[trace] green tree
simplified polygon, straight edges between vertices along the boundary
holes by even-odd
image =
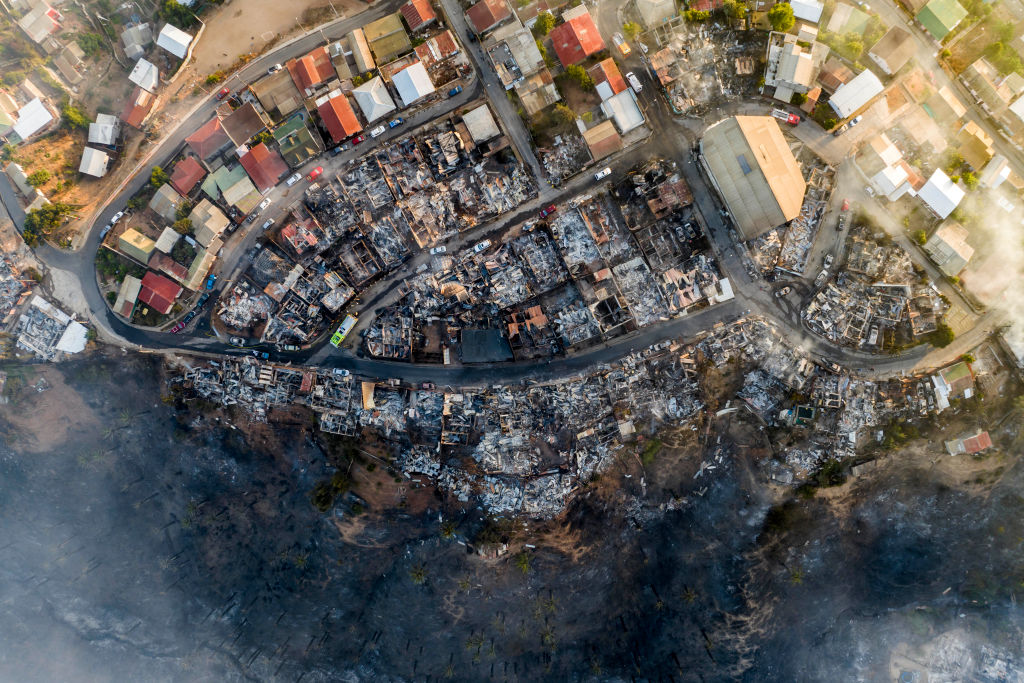
[[[803,93],[796,92],[791,96],[790,103],[797,106],[803,105],[808,99],[807,95]]]
[[[964,171],[961,176],[961,179],[968,190],[973,190],[977,188],[979,183],[978,179],[974,172],[970,171]]]
[[[106,293],[106,298],[109,304],[113,305],[116,301],[119,293],[112,291]]]
[[[26,228],[22,232],[23,239],[27,246],[31,247],[35,247],[39,244],[39,239],[37,234]]]
[[[776,3],[769,11],[767,17],[772,26],[775,31],[785,32],[792,28],[795,22],[792,7],[787,3]]]
[[[581,65],[571,65],[566,68],[566,73],[570,79],[574,81],[582,90],[592,90],[595,86],[593,79]]]
[[[532,30],[535,37],[543,37],[548,35],[555,25],[555,16],[550,12],[546,11],[538,14]]]
[[[525,574],[529,573],[531,562],[531,557],[526,551],[522,551],[516,556],[515,561],[516,566]]]
[[[194,23],[196,19],[190,8],[179,3],[175,0],[163,0],[158,11],[160,17],[166,21],[180,28],[188,28]]]
[[[725,0],[722,9],[726,17],[734,21],[738,21],[744,19],[747,13],[747,8],[745,3],[740,0]]]
[[[152,187],[158,189],[169,181],[169,175],[159,166],[154,166],[151,171],[150,184]]]
[[[24,224],[25,230],[37,235],[47,235],[62,224],[67,217],[73,212],[73,207],[67,204],[55,202],[30,211],[27,215]]]
[[[67,102],[62,107],[61,111],[64,122],[72,129],[87,129],[90,121],[80,109]]]
[[[920,245],[924,245],[927,240],[927,236],[926,231],[922,229],[919,229],[913,232],[912,237],[915,242]]]
[[[215,85],[220,83],[225,79],[225,75],[223,71],[218,71],[208,75],[205,80],[206,85]]]
[[[45,184],[51,177],[50,172],[44,169],[35,171],[27,176],[27,182],[33,187],[39,187]]]
[[[266,143],[264,144],[270,143],[273,139],[272,133],[268,130],[264,130],[257,134],[253,138],[253,144]]]
[[[572,109],[563,104],[556,104],[552,112],[552,118],[556,125],[562,125],[570,123],[575,120],[576,116]]]
[[[183,235],[186,235],[190,233],[192,229],[192,221],[188,218],[184,218],[174,222],[171,227],[177,232]]]
[[[947,324],[943,322],[938,324],[937,329],[931,335],[929,340],[932,345],[937,348],[945,348],[953,341],[955,336],[951,327]]]
[[[95,58],[104,52],[104,43],[103,38],[100,34],[87,32],[81,33],[76,37],[76,42],[82,50],[88,57]]]
[[[627,22],[623,24],[623,32],[626,39],[630,41],[635,40],[641,31],[641,26],[635,22]]]
[[[689,22],[700,22],[707,21],[710,17],[710,12],[698,10],[689,9],[684,12],[685,19]]]

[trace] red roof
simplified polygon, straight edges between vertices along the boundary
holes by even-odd
[[[139,87],[136,87],[131,97],[127,103],[122,113],[121,118],[127,124],[138,129],[150,112],[155,102],[155,96]]]
[[[604,49],[605,45],[589,12],[575,17],[555,28],[549,33],[556,53],[563,65],[567,66],[581,62],[587,57]]]
[[[362,130],[351,105],[345,95],[341,94],[327,100],[318,107],[319,114],[332,139],[336,143]]]
[[[230,142],[219,118],[215,116],[185,140],[200,159],[205,160]]]
[[[288,169],[280,154],[269,149],[266,144],[261,142],[253,147],[239,159],[241,164],[248,174],[257,188],[262,192],[274,187]]]
[[[467,19],[477,33],[483,33],[511,16],[512,12],[505,0],[480,0],[466,12]]]
[[[422,44],[415,47],[415,53],[426,69],[430,69],[433,64],[450,57],[458,53],[459,49],[450,30],[446,30],[432,37]]]
[[[186,281],[188,274],[188,269],[184,266],[174,261],[169,255],[162,253],[155,249],[149,260],[148,264],[150,268],[161,271],[179,281]]]
[[[429,0],[410,0],[406,4],[401,7],[401,12],[410,30],[415,31],[438,18]]]
[[[610,57],[595,65],[587,71],[596,85],[603,82],[608,82],[613,95],[621,92],[625,90],[627,86],[615,61]]]
[[[963,440],[963,443],[966,453],[977,453],[993,446],[989,433],[985,431],[974,436]]]
[[[148,271],[142,279],[142,284],[138,299],[156,310],[160,313],[166,315],[172,308],[175,300],[183,290],[181,286],[164,276]]]
[[[724,6],[724,0],[693,0],[689,5],[689,9],[708,12],[718,9]]]
[[[194,157],[188,156],[180,161],[176,164],[170,179],[171,184],[181,195],[188,195],[199,181],[205,176],[205,170]]]
[[[307,89],[326,81],[337,75],[326,47],[318,47],[299,59],[293,59],[287,62],[287,67],[300,93],[305,94]]]

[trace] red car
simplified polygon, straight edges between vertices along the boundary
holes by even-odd
[[[358,144],[364,141],[366,136],[362,135],[357,135],[357,136],[351,139],[351,143],[354,144]]]
[[[848,199],[844,199],[841,210],[844,212],[848,211],[850,207],[849,201]]]
[[[177,333],[184,329],[186,325],[184,322],[180,322],[170,329],[170,333]]]
[[[319,166],[310,172],[308,176],[308,180],[313,181],[323,173],[323,167]]]
[[[551,205],[544,209],[540,213],[540,217],[545,218],[551,214],[555,213],[556,209],[555,205]]]
[[[224,87],[217,93],[216,98],[218,101],[223,99],[231,93],[230,88]]]

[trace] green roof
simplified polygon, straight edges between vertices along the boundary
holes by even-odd
[[[310,130],[303,118],[302,111],[290,117],[284,124],[274,130],[273,135],[279,146],[281,154],[290,167],[294,168],[300,166],[313,157],[323,152],[325,149],[318,135]]]
[[[955,0],[932,0],[917,14],[916,18],[932,36],[940,41],[958,24],[967,16],[968,12]]]
[[[202,191],[210,198],[215,201],[219,200],[222,194],[242,180],[249,178],[241,165],[237,165],[230,169],[226,166],[222,166],[212,173],[207,176],[201,186]]]

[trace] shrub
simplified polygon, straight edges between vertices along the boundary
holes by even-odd
[[[808,98],[806,94],[797,92],[791,96],[790,103],[798,106],[806,103]]]
[[[158,189],[169,181],[169,175],[159,166],[154,166],[151,171],[150,184],[153,188]]]
[[[627,22],[623,24],[623,33],[627,40],[634,41],[641,31],[640,25],[635,22]]]
[[[538,14],[532,30],[535,37],[542,37],[547,36],[555,25],[555,16],[550,12],[546,11]]]
[[[792,8],[788,3],[777,3],[769,11],[767,17],[774,30],[783,32],[789,30],[794,25],[795,20]]]
[[[73,129],[87,129],[90,121],[81,110],[68,102],[63,105],[61,112],[63,119],[67,126]]]
[[[86,55],[93,58],[98,57],[104,50],[104,43],[103,38],[100,34],[94,33],[82,33],[77,36],[76,41],[79,46]]]
[[[700,22],[707,21],[710,17],[710,11],[704,11],[688,9],[684,13],[685,19],[689,22]]]
[[[27,182],[33,187],[39,187],[45,184],[51,177],[50,172],[44,169],[35,171],[27,176]]]
[[[566,68],[566,73],[570,79],[576,83],[582,90],[593,90],[595,86],[593,79],[582,66],[576,65],[571,65]]]
[[[218,71],[210,74],[206,77],[205,82],[208,85],[215,85],[220,83],[225,79],[225,75],[223,71]]]
[[[915,242],[920,245],[924,245],[927,241],[927,236],[926,231],[922,229],[919,229],[913,232],[912,237]]]

